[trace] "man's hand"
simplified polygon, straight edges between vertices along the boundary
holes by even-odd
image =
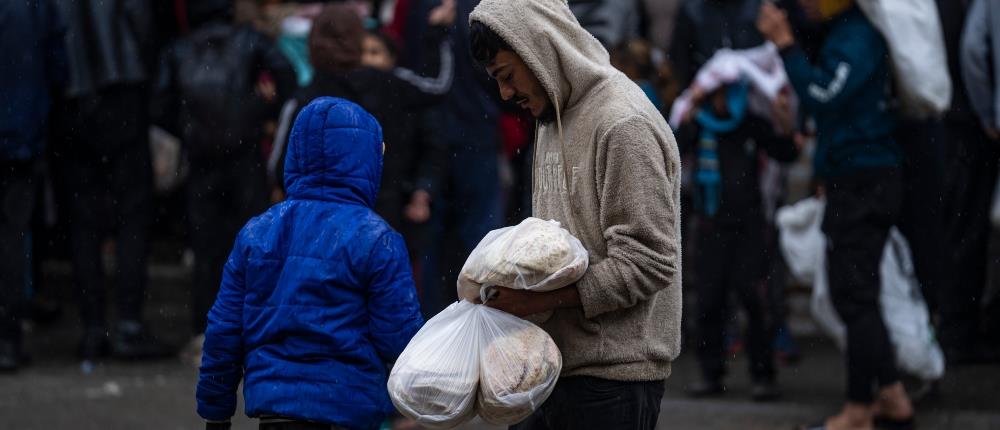
[[[575,307],[581,306],[578,289],[573,285],[548,292],[534,292],[500,287],[496,287],[496,294],[485,304],[493,308],[504,311],[522,318],[531,315],[538,314],[560,308]],[[482,303],[478,299],[476,303]]]
[[[456,9],[455,0],[442,0],[441,4],[433,9],[431,11],[428,18],[428,23],[432,26],[450,27],[454,23],[456,15]]]
[[[791,46],[794,42],[794,38],[785,12],[769,2],[763,2],[761,6],[757,20],[756,25],[761,34],[768,40],[775,44],[779,50]]]

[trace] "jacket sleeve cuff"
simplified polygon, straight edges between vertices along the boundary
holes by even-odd
[[[585,318],[590,319],[605,313],[619,309],[615,295],[614,289],[622,286],[622,280],[609,258],[600,263],[593,266],[586,273],[577,283],[578,291]]]
[[[217,407],[199,403],[197,410],[199,416],[207,422],[212,423],[216,423],[229,422],[232,416],[235,411],[235,407],[231,408],[223,407]]]

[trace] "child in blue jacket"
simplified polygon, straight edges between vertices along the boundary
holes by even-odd
[[[284,179],[289,198],[249,221],[240,232],[226,264],[218,297],[209,312],[197,393],[198,413],[213,427],[227,428],[236,406],[236,389],[243,378],[246,415],[261,418],[261,429],[296,422],[307,428],[314,424],[324,428],[375,429],[393,408],[386,389],[386,364],[394,361],[423,323],[403,239],[372,211],[382,175],[383,148],[381,127],[371,115],[356,104],[342,99],[322,97],[309,104],[297,117],[289,140]]]

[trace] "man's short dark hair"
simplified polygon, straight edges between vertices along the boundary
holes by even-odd
[[[469,34],[470,36],[470,45],[473,58],[479,63],[484,66],[492,64],[497,54],[501,50],[513,51],[510,45],[493,30],[481,22],[473,20],[470,24]]]

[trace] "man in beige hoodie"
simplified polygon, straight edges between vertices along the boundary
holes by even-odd
[[[663,118],[637,85],[611,66],[606,49],[580,26],[563,0],[483,0],[470,15],[470,36],[473,55],[498,83],[501,97],[529,110],[538,121],[533,164],[533,211],[535,217],[557,220],[584,244],[590,255],[590,269],[576,285],[544,294],[505,289],[487,305],[538,321],[557,343],[565,359],[561,377],[550,399],[531,417],[514,429],[654,429],[664,388],[663,384],[680,349],[681,291],[680,199],[680,162],[673,134]]]

